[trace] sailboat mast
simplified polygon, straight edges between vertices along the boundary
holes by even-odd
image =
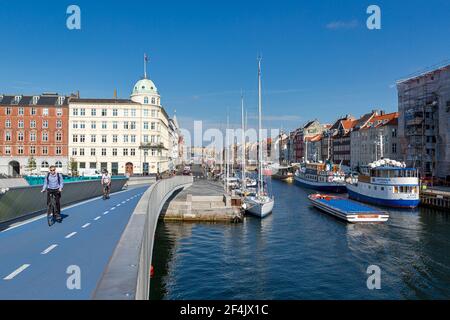
[[[263,154],[262,150],[263,146],[262,139],[262,106],[261,83],[261,57],[258,57],[258,123],[259,121],[258,128],[259,126],[258,135],[258,146],[259,144],[258,153],[258,164],[259,166],[258,170],[259,180],[259,184],[258,193],[261,194],[264,192],[263,177],[262,167],[262,163],[263,159],[262,158]]]
[[[246,158],[245,152],[246,154],[245,141],[245,133],[244,112],[244,101],[243,94],[241,94],[241,118],[242,132],[241,136],[242,156],[242,161],[241,166],[242,166],[241,170],[242,176],[242,186],[244,190],[246,187],[246,167],[245,169],[246,162]]]
[[[230,154],[229,145],[229,137],[228,133],[229,125],[229,116],[227,113],[227,120],[226,139],[226,190],[227,194],[229,190],[228,186],[229,180],[229,152]]]

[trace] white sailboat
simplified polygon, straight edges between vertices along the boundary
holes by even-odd
[[[259,144],[258,157],[258,188],[257,192],[255,196],[249,196],[244,199],[244,209],[251,214],[258,217],[263,218],[270,214],[272,212],[274,204],[274,198],[269,196],[264,190],[263,173],[263,154],[262,150],[263,146],[262,135],[262,113],[261,80],[261,58],[258,58],[258,115],[259,125],[258,140]]]

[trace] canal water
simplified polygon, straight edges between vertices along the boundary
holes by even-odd
[[[151,284],[151,299],[276,299],[450,299],[450,213],[421,208],[416,210],[390,210],[390,221],[384,224],[352,225],[342,222],[310,206],[307,197],[310,192],[295,185],[273,180],[272,187],[276,202],[272,215],[262,220],[248,216],[242,224],[168,223],[159,222],[157,229],[153,260],[155,275]],[[367,286],[367,267],[377,265],[381,271],[381,290],[369,290]]]

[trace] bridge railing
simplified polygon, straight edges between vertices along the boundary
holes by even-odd
[[[169,179],[160,180],[149,188],[144,194],[135,209],[126,228],[100,281],[94,294],[93,298],[103,300],[148,300],[150,291],[150,271],[151,267],[154,238],[159,216],[165,203],[172,195],[176,191],[190,186],[193,182],[193,177],[189,176],[177,176]]]
[[[18,219],[27,217],[33,214],[37,214],[45,211],[47,207],[47,199],[46,194],[41,193],[42,185],[31,186],[8,188],[0,190],[0,225],[6,225]],[[61,206],[65,206],[69,204],[75,203],[102,195],[103,192],[101,187],[100,180],[94,180],[74,182],[65,183],[61,199]],[[121,191],[128,178],[123,178],[116,178],[112,180],[111,192]]]

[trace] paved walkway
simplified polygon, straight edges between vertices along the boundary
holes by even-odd
[[[139,200],[149,186],[126,190],[112,195],[109,201],[97,198],[63,209],[62,213],[64,221],[49,228],[44,215],[9,229],[0,232],[0,299],[90,299],[117,244]],[[77,284],[73,275],[79,269],[81,289],[68,289],[67,282]]]

